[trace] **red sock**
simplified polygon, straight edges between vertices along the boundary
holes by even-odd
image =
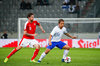
[[[14,54],[15,54],[16,51],[17,53],[17,49],[16,48],[6,57],[9,58]]]
[[[39,49],[36,49],[32,58],[30,59],[32,60],[36,57],[39,51]]]

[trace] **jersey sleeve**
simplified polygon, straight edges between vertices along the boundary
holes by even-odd
[[[36,20],[36,25],[40,26],[39,25],[41,24],[37,21]]]
[[[27,31],[28,27],[28,24],[26,22],[24,26],[24,31]]]
[[[56,27],[55,27],[50,34],[53,35],[54,35],[56,31]]]
[[[68,33],[66,28],[64,28],[64,33]]]

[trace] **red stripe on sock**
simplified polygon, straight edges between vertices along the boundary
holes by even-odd
[[[14,54],[15,54],[16,51],[17,53],[17,49],[16,48],[6,57],[9,58]]]
[[[38,55],[39,49],[36,49],[32,58],[31,59],[31,60],[36,59],[34,58]]]

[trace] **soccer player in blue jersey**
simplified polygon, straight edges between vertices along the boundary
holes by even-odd
[[[54,27],[54,28],[50,34],[49,39],[49,45],[48,45],[46,50],[44,50],[46,51],[42,53],[38,61],[39,64],[45,56],[52,50],[55,46],[61,49],[64,49],[64,54],[63,55],[62,62],[64,62],[64,60],[66,57],[69,51],[70,47],[65,43],[61,41],[61,38],[63,34],[64,34],[69,37],[73,39],[76,39],[78,37],[72,36],[67,32],[65,27],[64,26],[64,20],[63,19],[59,19],[58,24],[58,25]]]

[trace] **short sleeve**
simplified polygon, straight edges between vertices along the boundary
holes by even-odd
[[[64,29],[64,33],[68,33],[65,27]]]
[[[25,23],[24,27],[24,31],[27,31],[28,27],[28,23]]]
[[[54,35],[56,31],[56,27],[55,27],[50,34],[53,35]]]
[[[39,27],[40,23],[36,21],[36,25],[38,25]]]

